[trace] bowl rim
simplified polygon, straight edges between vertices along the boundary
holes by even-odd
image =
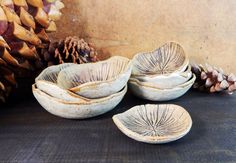
[[[56,84],[55,83],[44,80],[40,80],[36,81],[34,85],[37,87],[37,84],[44,83],[48,85],[52,85],[53,86],[58,87],[58,89],[60,89],[66,92],[67,94],[68,92],[68,95],[72,96],[72,97],[80,99],[85,101],[86,102],[91,101],[89,100],[93,100],[94,99],[87,98],[79,95],[69,90],[65,89],[64,89],[60,87]],[[41,90],[39,89],[41,88],[35,88],[38,89],[43,92],[47,94],[47,93]],[[52,97],[54,96],[49,95]],[[55,96],[54,98],[56,98]]]
[[[75,92],[82,91],[83,89],[83,91],[87,89],[89,89],[95,85],[106,83],[108,83],[112,82],[116,80],[122,76],[126,76],[130,69],[130,74],[131,76],[132,67],[132,63],[130,59],[122,56],[114,56],[106,60],[93,63],[89,63],[83,64],[81,65],[99,64],[112,61],[113,60],[117,59],[125,61],[125,60],[128,61],[126,66],[124,70],[120,73],[115,76],[108,79],[109,80],[101,81],[97,81],[87,82],[82,84],[75,87],[69,88],[70,91]],[[78,66],[80,65],[76,65],[74,66]]]
[[[40,79],[38,79],[47,73],[47,71],[49,71],[51,69],[59,67],[63,67],[63,66],[67,65],[69,66],[65,68],[67,68],[71,66],[76,65],[75,63],[65,63],[61,64],[55,65],[50,66],[45,69],[35,78],[35,82],[40,81],[46,81],[52,83],[54,83],[46,80]],[[61,71],[60,69],[59,73]]]
[[[170,73],[159,75],[160,74],[150,75],[131,75],[131,78],[136,78],[142,80],[150,80],[162,78],[164,79],[174,76],[179,76],[184,78],[188,77],[189,73],[192,73],[191,68],[190,64],[189,66],[188,64],[184,72],[178,72]]]
[[[136,53],[132,59],[133,64],[137,59],[138,56],[145,55],[149,55],[156,52],[157,51],[164,46],[168,44],[174,44],[181,47],[184,53],[184,61],[181,66],[180,66],[174,71],[170,73],[166,73],[167,75],[173,73],[183,72],[186,69],[190,62],[189,59],[188,55],[186,54],[184,49],[178,42],[172,41],[168,41],[170,42],[167,42],[163,44],[157,48],[153,49],[155,50],[144,52],[140,52]],[[164,74],[159,74],[155,73],[151,74],[135,73],[132,70],[132,75],[139,76],[154,75],[166,75]],[[134,65],[133,67],[135,67]]]
[[[186,113],[186,114],[188,118],[188,125],[183,133],[176,134],[172,136],[171,135],[163,136],[143,136],[129,129],[119,120],[119,116],[123,116],[123,115],[127,114],[128,111],[131,111],[139,107],[143,105],[137,105],[133,107],[122,113],[117,114],[113,115],[112,119],[115,124],[120,130],[123,133],[127,136],[138,141],[149,143],[166,143],[166,141],[171,142],[179,139],[186,135],[191,129],[192,125],[192,119],[189,113],[186,109],[179,105],[173,104],[146,104],[142,106],[156,105],[163,106],[165,105],[173,107],[181,110]],[[168,141],[169,139],[173,139],[169,141]]]
[[[91,99],[90,101],[82,102],[72,102],[66,101],[62,99],[60,99],[53,97],[37,88],[36,89],[36,84],[33,84],[32,87],[32,91],[35,92],[36,92],[42,96],[46,96],[47,98],[51,100],[56,101],[59,103],[61,103],[67,105],[88,105],[98,103],[100,103],[108,100],[122,95],[126,93],[127,91],[128,86],[127,85],[122,88],[122,90],[116,93],[106,97],[95,99]]]
[[[178,90],[183,89],[193,84],[196,79],[196,75],[194,74],[192,74],[192,77],[186,82],[180,85],[176,86],[172,88],[159,88],[152,85],[148,85],[148,82],[142,82],[137,79],[133,78],[131,78],[129,79],[129,83],[136,85],[140,87],[140,86],[146,88],[156,90],[165,91],[174,90]]]

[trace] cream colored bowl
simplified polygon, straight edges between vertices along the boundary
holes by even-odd
[[[81,96],[88,98],[99,98],[108,96],[113,94],[121,90],[127,83],[130,77],[132,69],[132,64],[128,58],[118,56],[114,56],[107,60],[99,62],[77,65],[72,66],[62,70],[59,74],[57,81],[58,85],[62,88],[67,89]]]
[[[183,72],[187,67],[189,63],[188,57],[186,55],[183,49],[179,44],[172,42],[168,43],[167,43],[159,48],[152,52],[142,53],[138,53],[137,56],[136,54],[132,60],[133,64],[132,75],[140,76],[149,75],[159,75],[168,74],[176,72]]]
[[[72,102],[83,102],[91,100],[86,98],[85,98],[76,94],[72,92],[59,87],[57,84],[57,78],[60,71],[75,64],[67,63],[58,65],[54,66],[51,66],[47,68],[39,74],[39,75],[35,80],[35,81],[37,88],[51,96],[57,98],[67,101]]]
[[[131,78],[137,79],[142,82],[146,82],[155,84],[158,87],[163,89],[164,88],[172,88],[179,85],[184,83],[188,81],[192,76],[191,66],[187,66],[189,67],[183,72],[175,72],[170,74],[156,75],[152,75],[138,76],[132,75]]]
[[[88,102],[70,102],[60,99],[51,96],[37,88],[36,89],[36,85],[33,85],[32,88],[33,93],[35,97],[42,107],[49,112],[54,115],[65,118],[74,119],[83,119],[92,117],[100,115],[105,113],[111,110],[117,106],[123,98],[125,94],[127,91],[127,86],[126,86],[119,92],[104,98],[96,99],[92,100]]]
[[[171,105],[173,104],[165,105],[154,105],[148,104],[144,105],[136,106],[123,113],[119,114],[113,116],[113,120],[116,125],[124,134],[133,139],[142,142],[154,144],[159,144],[171,142],[179,139],[186,135],[190,131],[192,124],[192,120],[188,112],[183,108],[177,105]]]
[[[139,80],[135,79],[130,79],[129,82],[129,87],[134,94],[139,97],[145,99],[153,101],[166,101],[175,99],[183,95],[190,89],[194,82],[196,78],[197,77],[193,74],[192,78],[190,80],[185,83],[180,85],[173,88],[163,89],[159,88],[154,84],[153,83],[141,82]]]

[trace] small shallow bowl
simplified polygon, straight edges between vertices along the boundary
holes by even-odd
[[[53,97],[61,99],[66,101],[75,102],[82,102],[89,101],[89,99],[79,96],[76,94],[70,91],[60,88],[57,84],[57,78],[60,71],[68,67],[75,65],[76,64],[66,63],[64,64],[57,65],[55,66],[51,66],[42,71],[39,75],[35,80],[35,81],[37,88]]]
[[[92,100],[88,102],[70,102],[60,99],[51,96],[38,89],[37,89],[35,85],[32,86],[33,93],[35,97],[42,107],[50,113],[57,116],[70,119],[82,119],[94,117],[105,113],[111,110],[117,106],[123,98],[125,94],[127,91],[127,86],[126,86],[119,92],[104,98],[96,99]]]
[[[187,66],[189,67],[185,70],[187,71],[176,73],[175,71],[175,73],[160,75],[154,75],[136,76],[131,76],[131,78],[133,78],[137,79],[142,82],[147,82],[152,83],[159,87],[160,88],[172,88],[179,85],[184,83],[188,81],[192,76],[191,66]]]
[[[178,98],[186,93],[191,87],[193,85],[196,78],[197,77],[193,74],[192,78],[190,80],[183,84],[175,87],[174,88],[164,89],[159,88],[154,84],[153,83],[141,82],[139,80],[135,79],[130,79],[129,82],[129,87],[134,94],[139,97],[145,99],[153,101],[165,101],[172,100]]]
[[[172,42],[165,44],[159,48],[152,52],[140,53],[136,54],[132,60],[133,64],[132,75],[140,76],[149,75],[157,75],[170,74],[176,72],[183,72],[187,67],[189,63],[189,60],[185,53],[183,49],[179,44]]]
[[[132,69],[132,65],[129,59],[124,57],[116,56],[107,60],[94,63],[91,63],[71,66],[63,70],[59,73],[57,83],[61,88],[68,89],[73,92],[81,96],[88,98],[99,98],[108,96],[117,92],[121,90],[127,83],[130,77]]]
[[[173,104],[165,105],[154,105],[148,104],[146,105],[136,106],[123,113],[119,114],[113,116],[113,120],[116,125],[124,134],[133,139],[142,142],[154,144],[159,144],[171,142],[179,139],[186,135],[190,130],[192,126],[192,120],[188,112],[183,108],[177,105],[171,105]]]

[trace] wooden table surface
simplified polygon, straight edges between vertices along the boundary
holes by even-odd
[[[111,118],[114,114],[122,112],[138,104],[157,103],[159,102],[151,102],[139,99],[128,93],[120,104],[111,112],[95,118],[84,120],[69,120],[60,118],[52,115],[45,111],[37,102],[31,94],[26,93],[24,89],[19,96],[14,97],[6,104],[0,107],[0,162],[24,162],[28,163],[47,162],[106,162],[113,163],[128,162],[132,163],[151,162],[155,163],[190,162],[202,163],[229,162],[236,162],[236,95],[230,95],[222,94],[212,95],[191,91],[179,99],[169,102],[183,106],[190,114],[193,121],[193,125],[190,133],[180,140],[168,144],[160,145],[150,145],[134,141],[123,134],[114,124]]]

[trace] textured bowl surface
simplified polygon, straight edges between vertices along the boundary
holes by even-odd
[[[62,64],[51,66],[43,70],[35,80],[36,82],[40,80],[46,81],[54,83],[58,83],[57,82],[58,75],[60,71],[71,66],[75,65],[77,64],[69,63],[65,63],[63,64]]]
[[[36,85],[38,89],[46,93],[51,96],[56,98],[61,99],[68,102],[87,102],[91,100],[93,100],[78,95],[68,90],[66,90],[61,88],[57,85],[53,83],[45,81],[41,81],[41,79],[39,82],[38,80]]]
[[[89,99],[84,98],[74,93],[64,89],[60,88],[57,84],[57,78],[60,71],[75,64],[67,63],[58,65],[54,66],[51,66],[47,68],[39,74],[39,75],[35,80],[35,81],[37,88],[53,97],[54,97],[68,101],[75,102],[75,101],[78,102],[88,101]]]
[[[187,66],[189,67],[184,72],[174,73],[162,75],[154,75],[136,76],[131,76],[131,78],[133,78],[137,79],[142,82],[145,82],[152,83],[156,86],[163,89],[164,88],[172,88],[176,86],[180,85],[188,81],[192,76],[191,66]]]
[[[132,75],[155,75],[160,74],[158,75],[169,74],[175,72],[182,72],[187,68],[189,61],[183,49],[179,44],[172,42],[168,43],[167,43],[159,48],[152,52],[143,53],[139,53],[132,58],[133,66]]]
[[[134,94],[139,97],[145,99],[153,101],[167,101],[175,99],[183,95],[190,89],[194,82],[196,78],[197,77],[193,74],[192,78],[187,82],[183,84],[173,88],[167,89],[161,89],[156,86],[152,84],[148,84],[145,82],[141,82],[136,79],[130,79],[129,82],[129,87]]]
[[[100,115],[105,113],[111,110],[117,106],[123,98],[125,94],[127,91],[127,86],[126,86],[119,92],[104,98],[96,99],[92,100],[88,102],[70,102],[53,97],[36,88],[34,84],[32,87],[33,93],[35,97],[42,107],[50,113],[60,117],[72,119],[83,119],[92,117]]]
[[[68,89],[82,96],[89,98],[99,98],[108,96],[117,92],[121,90],[127,83],[131,74],[132,69],[132,65],[129,59],[124,57],[116,56],[107,60],[95,63],[91,63],[71,66],[63,70],[59,73],[57,82],[59,86],[65,89]]]
[[[186,135],[190,130],[192,125],[192,121],[190,116],[188,112],[183,108],[177,105],[171,105],[173,104],[165,105],[154,105],[148,104],[144,105],[136,106],[127,111],[123,113],[119,114],[113,116],[113,120],[116,125],[124,134],[133,139],[142,142],[156,144],[166,143],[174,141],[179,139]]]

